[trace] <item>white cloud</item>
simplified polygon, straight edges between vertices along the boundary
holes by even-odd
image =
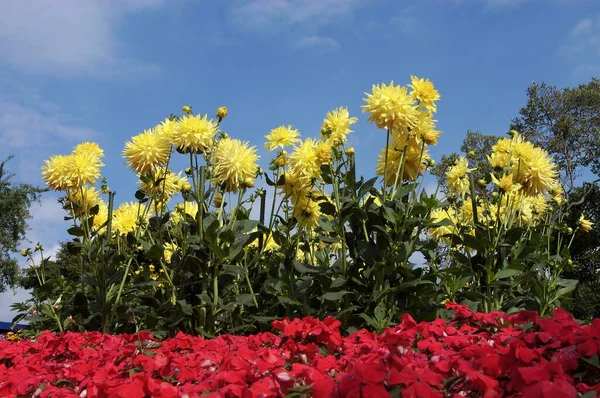
[[[288,25],[311,24],[320,24],[328,22],[333,19],[343,17],[348,15],[361,3],[365,3],[365,1],[353,0],[253,0],[237,2],[231,10],[231,17],[236,24],[245,28],[256,30],[267,30],[274,26],[284,27]]]
[[[307,48],[314,49],[325,52],[339,50],[341,46],[338,41],[331,37],[323,36],[307,36],[302,38],[296,42],[296,47],[301,48]]]
[[[165,0],[51,0],[30,0],[26,1],[8,1],[0,2],[0,49],[3,61],[14,67],[28,71],[58,73],[80,73],[100,75],[129,72],[139,73],[156,70],[153,66],[148,67],[137,63],[133,60],[121,57],[118,52],[120,44],[116,34],[116,30],[124,15],[160,6]]]
[[[558,53],[564,57],[566,61],[572,65],[574,75],[580,78],[586,79],[597,74],[600,69],[600,14],[594,18],[587,17],[580,20],[571,28],[564,42],[559,46]]]

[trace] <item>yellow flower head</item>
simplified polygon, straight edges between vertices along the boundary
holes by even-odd
[[[147,195],[158,202],[166,204],[175,193],[180,191],[182,184],[188,182],[179,175],[181,174],[176,174],[170,170],[163,167],[158,167],[152,174],[143,176],[139,183],[140,189],[144,191]]]
[[[268,140],[267,141],[264,146],[271,152],[279,148],[284,148],[288,146],[292,145],[300,141],[298,137],[300,134],[298,130],[293,129],[291,125],[285,126],[283,125],[271,130],[269,134],[264,137]]]
[[[355,117],[350,118],[348,109],[345,107],[340,107],[332,111],[328,112],[321,129],[321,133],[324,138],[330,139],[334,147],[346,142],[347,134],[351,133],[350,127],[359,120]]]
[[[157,168],[165,165],[169,159],[170,151],[170,144],[162,132],[165,130],[160,129],[161,133],[157,133],[152,130],[145,130],[144,132],[133,137],[131,141],[126,142],[123,152],[123,156],[126,160],[126,162],[137,174],[149,174],[154,172]]]
[[[98,214],[94,216],[93,224],[93,228],[98,235],[102,235],[106,233],[106,226],[102,227],[108,218],[108,207],[104,201],[100,200],[99,205],[99,209]]]
[[[177,204],[175,207],[175,211],[171,213],[171,222],[174,224],[178,224],[182,219],[182,214],[187,214],[195,219],[198,211],[198,204],[195,202],[187,202],[187,201],[181,204]]]
[[[135,231],[138,223],[138,219],[142,217],[143,209],[139,203],[133,202],[128,202],[120,205],[113,213],[114,219],[112,225],[113,231],[120,235],[126,235],[127,233]]]
[[[165,243],[164,246],[164,259],[167,264],[171,264],[172,256],[179,248],[176,244],[172,243]]]
[[[169,143],[173,140],[177,127],[177,122],[167,117],[164,121],[154,127],[154,132],[160,137],[161,137]]]
[[[304,185],[298,176],[289,170],[284,176],[284,182],[281,189],[285,195],[291,198],[294,203],[298,197],[302,194],[305,194],[305,191],[310,187],[305,185]]]
[[[227,107],[223,106],[222,106],[218,108],[216,112],[216,116],[221,120],[225,118],[228,114],[228,110]]]
[[[311,185],[313,179],[320,179],[320,169],[321,163],[317,151],[317,142],[311,138],[307,138],[294,148],[294,152],[290,155],[289,159],[290,171],[300,179],[303,185]]]
[[[417,110],[414,106],[413,98],[409,96],[406,88],[401,86],[394,85],[393,80],[387,87],[384,83],[380,86],[374,85],[371,94],[365,93],[368,97],[363,100],[367,103],[362,107],[363,111],[370,114],[369,121],[374,123],[380,128],[403,130],[414,127],[417,120]]]
[[[271,233],[265,243],[265,240],[268,234],[264,233],[266,234],[263,234],[263,240],[264,252],[272,252],[276,251],[280,249],[280,247],[275,241],[272,234]],[[252,248],[258,248],[259,241],[258,236],[256,239],[249,243],[247,247]],[[255,232],[256,228],[251,231],[251,232]]]
[[[460,157],[456,164],[453,166],[446,172],[447,182],[449,189],[457,195],[464,196],[469,190],[469,182],[468,173],[474,170],[473,168],[469,168],[468,162],[466,158]]]
[[[69,190],[67,195],[67,199],[69,203],[73,208],[74,213],[76,217],[87,216],[89,217],[91,208],[99,204],[100,202],[100,193],[94,188],[86,185],[79,189],[75,189]]]
[[[91,159],[95,158],[99,160],[104,156],[104,152],[97,143],[93,142],[84,142],[77,145],[72,153],[79,154],[84,154]]]
[[[414,128],[413,131],[416,136],[417,137],[422,140],[428,145],[436,145],[438,138],[442,132],[435,129],[435,124],[437,121],[433,119],[431,112],[427,111],[421,111],[418,116],[417,123]]]
[[[100,178],[100,168],[104,165],[96,152],[80,150],[79,151],[75,151],[68,157],[67,166],[71,182],[71,186],[78,187],[88,184],[95,185],[97,179]]]
[[[540,148],[536,147],[531,143],[526,141],[521,141],[515,143],[512,149],[512,160],[510,169],[515,180],[521,184],[524,191],[530,195],[535,195],[546,192],[555,184],[558,173],[554,164],[546,151]]]
[[[72,185],[71,183],[69,169],[69,156],[57,155],[51,157],[49,160],[45,160],[45,166],[42,167],[42,173],[45,183],[52,189],[58,191],[67,190]]]
[[[490,154],[492,155],[487,155],[488,160],[492,168],[498,169],[502,169],[510,165],[511,158],[509,154],[498,151],[494,151]]]
[[[412,97],[420,102],[420,105],[424,107],[428,110],[432,112],[436,112],[437,108],[435,102],[439,100],[440,96],[439,92],[435,89],[434,84],[428,79],[420,79],[415,76],[411,76],[411,83],[409,86],[414,90],[410,93]]]
[[[208,148],[212,146],[217,132],[217,123],[206,115],[203,117],[191,115],[185,115],[177,124],[177,126],[172,136],[172,144],[183,152],[202,153]]]
[[[313,229],[317,227],[322,213],[321,212],[318,200],[310,195],[301,195],[297,200],[294,206],[294,216],[298,223],[299,227],[307,229]]]
[[[446,220],[450,221],[452,225],[447,225],[431,228],[428,231],[429,235],[433,237],[446,243],[449,243],[449,238],[442,236],[454,233],[456,229],[457,218],[454,210],[449,208],[445,209],[436,209],[431,212],[430,218],[433,223],[440,223]]]
[[[240,187],[245,186],[253,185],[258,169],[257,161],[259,157],[256,153],[255,147],[249,147],[249,143],[234,139],[221,139],[216,146],[214,154],[214,182],[228,192],[237,192]]]
[[[579,222],[579,229],[584,232],[589,232],[592,230],[594,223],[593,223],[588,219],[586,219],[584,215],[581,215],[578,222]]]
[[[332,142],[328,140],[329,141],[319,141],[316,146],[315,150],[317,155],[318,161],[322,164],[326,164],[330,162],[332,155]]]
[[[512,193],[516,192],[521,188],[521,184],[513,182],[513,175],[511,174],[504,175],[499,181],[493,173],[491,175],[492,182],[497,185],[502,192],[507,193]]]
[[[393,143],[388,147],[387,174],[385,171],[385,153],[386,149],[382,149],[377,162],[376,174],[387,177],[385,184],[389,186],[394,184],[395,182],[412,181],[416,180],[422,173],[429,161],[429,156],[427,148],[423,148],[421,144],[415,140],[414,136],[403,133],[399,133],[395,132],[393,136]],[[403,176],[397,176],[398,172],[402,169],[401,161],[404,161]],[[403,156],[403,150],[406,145],[406,150]]]

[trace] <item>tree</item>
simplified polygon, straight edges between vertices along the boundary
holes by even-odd
[[[575,231],[570,251],[575,268],[567,277],[580,280],[580,282],[575,292],[570,309],[578,319],[591,319],[600,316],[600,232],[599,228],[600,224],[600,188],[596,183],[588,186],[574,188],[571,194],[571,201],[575,204],[568,213],[567,222],[576,231],[579,218],[581,214],[594,223],[594,227],[590,232]]]
[[[7,287],[13,287],[18,280],[19,274],[19,269],[17,261],[11,256],[17,252],[17,248],[25,237],[26,230],[28,229],[27,220],[31,218],[29,207],[33,201],[38,201],[43,190],[32,186],[28,184],[15,183],[10,180],[15,176],[9,173],[5,169],[5,165],[13,157],[11,156],[0,163],[0,292],[5,291]]]
[[[566,88],[561,90],[552,85],[533,83],[527,90],[527,104],[519,112],[519,116],[512,120],[510,128],[520,132],[526,138],[549,152],[559,167],[564,188],[567,195],[577,186],[577,178],[581,176],[582,170],[587,168],[596,175],[600,175],[600,80],[593,78],[589,83],[580,85],[574,88]]]
[[[486,135],[476,131],[468,130],[466,136],[461,145],[460,149],[464,154],[468,154],[467,156],[471,165],[477,169],[473,172],[476,181],[482,178],[486,178],[492,170],[487,159],[486,155],[490,153],[492,147],[500,137],[493,135]],[[459,155],[455,153],[448,155],[443,155],[439,163],[434,166],[431,170],[432,174],[437,176],[443,190],[445,190],[446,184],[446,178],[445,173],[454,163],[458,159]]]

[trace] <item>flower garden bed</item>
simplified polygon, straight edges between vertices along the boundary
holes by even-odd
[[[16,342],[0,341],[0,396],[79,397],[281,397],[443,397],[499,397],[503,396],[544,397],[592,397],[600,392],[600,319],[594,320],[591,325],[579,325],[570,314],[561,309],[555,311],[552,318],[538,318],[537,313],[525,311],[512,315],[499,312],[475,313],[464,306],[447,304],[456,313],[450,323],[440,320],[417,323],[406,313],[398,325],[389,328],[379,335],[363,330],[344,336],[339,333],[339,321],[331,317],[322,321],[311,318],[273,321],[274,332],[245,336],[223,335],[212,340],[181,334],[159,342],[146,332],[130,335],[67,332],[61,335],[45,332],[35,339]]]

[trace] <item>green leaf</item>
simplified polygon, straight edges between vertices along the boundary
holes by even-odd
[[[334,216],[336,213],[336,209],[335,205],[330,202],[326,201],[324,201],[319,203],[320,208],[322,213],[326,215],[329,215]]]
[[[278,296],[278,301],[282,304],[287,304],[291,305],[302,306],[302,303],[299,302],[295,300],[285,296]]]
[[[310,267],[310,268],[303,264],[299,262],[295,261],[294,263],[293,261],[293,265],[296,270],[297,271],[302,274],[307,273],[318,273],[322,272],[319,269]]]
[[[248,293],[244,293],[236,296],[235,304],[240,305],[248,305],[252,303],[255,296],[254,294]]]
[[[473,236],[469,234],[463,234],[462,237],[465,246],[477,250],[477,252],[482,254],[485,253],[485,246],[480,240]]]
[[[346,278],[342,277],[338,277],[331,283],[330,288],[330,289],[334,289],[343,286],[346,282]]]
[[[497,272],[492,280],[496,280],[508,278],[519,275],[523,272],[521,270],[509,268],[505,268]]]
[[[341,299],[341,298],[347,294],[351,293],[352,292],[345,290],[341,290],[343,291],[332,292],[328,292],[322,295],[321,298],[325,300],[334,301]]]
[[[67,230],[68,234],[72,236],[84,236],[85,233],[84,232],[82,228],[78,226],[73,226]]]

